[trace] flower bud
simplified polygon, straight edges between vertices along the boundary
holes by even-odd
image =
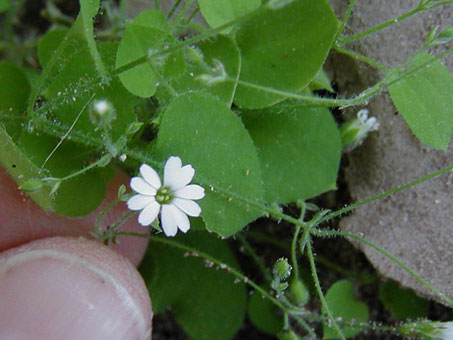
[[[309,293],[303,282],[299,279],[295,279],[290,282],[289,289],[290,292],[294,303],[299,306],[304,305],[308,302],[309,297]]]
[[[453,339],[453,322],[435,322],[427,321],[425,322],[413,322],[404,324],[398,328],[398,333],[403,336],[407,337],[424,339],[439,340],[449,340]]]
[[[109,100],[104,99],[102,100],[97,100],[93,101],[90,107],[89,112],[89,116],[92,123],[97,126],[102,127],[106,127],[116,118],[116,114],[115,109],[113,105]]]
[[[276,278],[280,280],[284,280],[288,278],[289,277],[291,273],[292,267],[288,262],[289,261],[285,258],[279,258],[274,265],[273,269],[273,273]]]
[[[44,184],[42,180],[38,179],[30,179],[19,186],[19,189],[24,191],[28,193],[36,192],[42,188]]]
[[[368,118],[369,111],[366,109],[361,109],[357,114],[357,118],[351,120],[343,124],[340,129],[340,132],[343,145],[343,148],[347,150],[351,150],[360,145],[367,136],[370,131],[374,131],[378,130],[380,124],[375,117]]]

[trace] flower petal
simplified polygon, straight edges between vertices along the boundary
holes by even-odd
[[[195,202],[194,201],[180,198],[174,198],[172,204],[176,205],[181,210],[188,215],[193,217],[197,217],[201,214],[201,209],[199,205]]]
[[[171,156],[167,161],[165,165],[164,174],[164,184],[171,187],[173,190],[177,190],[187,185],[191,181],[193,177],[195,172],[192,166],[189,164],[183,167],[182,168],[182,163],[180,157]]]
[[[141,210],[145,208],[148,205],[154,202],[155,202],[155,197],[153,196],[138,194],[139,195],[135,195],[132,197],[127,201],[127,205],[130,210]]]
[[[140,194],[153,196],[156,194],[157,190],[153,187],[141,177],[133,177],[131,180],[130,185],[132,189]]]
[[[175,236],[178,230],[176,218],[175,220],[173,212],[171,205],[163,205],[162,207],[161,220],[162,224],[162,228],[166,236]]]
[[[157,173],[153,168],[146,164],[142,164],[140,167],[140,172],[146,182],[148,182],[150,185],[156,189],[159,189],[161,186],[161,181],[159,176]]]
[[[159,212],[160,204],[155,201],[150,204],[144,208],[142,212],[139,214],[138,221],[141,225],[146,226],[150,225],[156,218]]]
[[[169,204],[171,210],[173,214],[173,216],[176,221],[178,227],[182,232],[186,233],[190,228],[190,223],[189,219],[186,214],[175,205],[173,204]]]
[[[188,185],[179,189],[174,192],[175,197],[186,199],[197,200],[202,198],[206,195],[205,194],[204,188],[198,185],[197,185],[191,184],[193,185]]]

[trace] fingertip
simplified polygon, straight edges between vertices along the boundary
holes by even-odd
[[[0,299],[6,308],[0,308],[0,339],[25,339],[46,340],[61,339],[72,340],[85,339],[132,340],[136,339],[143,340],[151,338],[151,323],[152,315],[151,304],[145,284],[137,271],[128,260],[101,244],[82,238],[57,237],[38,240],[0,254]]]

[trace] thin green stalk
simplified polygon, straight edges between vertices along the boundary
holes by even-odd
[[[135,214],[136,214],[136,211],[128,211],[113,225],[111,229],[115,231],[128,219]]]
[[[41,171],[52,156],[54,154],[64,141],[69,135],[79,120],[82,114],[85,110],[94,97],[96,93],[94,93],[88,100],[82,108],[65,134],[61,137],[59,141],[52,151],[51,151],[42,164],[40,168]]]
[[[167,89],[172,97],[174,97],[178,96],[178,94],[176,90],[174,88],[157,69],[156,71],[156,69],[151,61],[151,59],[148,59],[148,65],[157,76],[159,80],[159,83]]]
[[[359,202],[355,203],[343,208],[328,214],[319,221],[319,224],[336,217],[344,214],[357,208],[372,202],[386,197],[396,193],[407,189],[436,177],[453,170],[453,165],[451,165],[439,170],[431,173],[421,178],[415,180],[406,184],[393,188],[385,192],[378,194]]]
[[[147,233],[128,232],[125,231],[120,231],[116,232],[116,235],[121,236],[128,236],[137,237],[146,238],[150,238],[151,234]]]
[[[334,41],[336,42],[338,38],[343,32],[346,25],[352,13],[353,8],[356,0],[350,0],[348,6],[348,7],[342,20],[339,28],[337,31]]]
[[[161,8],[160,4],[160,0],[154,0],[154,5],[155,9],[160,10]]]
[[[259,85],[245,81],[227,77],[225,80],[234,83],[250,88],[277,95],[287,98],[295,99],[307,102],[307,104],[328,107],[345,107],[358,105],[368,100],[379,93],[384,89],[384,82],[382,81],[358,95],[349,99],[327,98],[315,97],[317,96],[303,95]]]
[[[338,335],[341,340],[346,340],[335,320],[329,308],[324,296],[317,273],[314,257],[311,245],[310,239],[307,243],[307,255],[309,260],[315,287],[321,302],[325,312]]]
[[[169,12],[167,16],[167,20],[169,20],[174,14],[177,8],[180,4],[183,1],[181,0],[176,0]]]
[[[129,0],[120,0],[118,8],[119,8],[120,17],[124,20],[126,17],[126,11],[127,1]]]
[[[384,249],[362,237],[351,233],[339,231],[331,230],[324,230],[322,231],[314,231],[312,235],[323,237],[333,236],[337,236],[348,237],[356,240],[376,250],[390,259],[397,264],[415,278],[419,281],[426,287],[434,293],[441,299],[452,307],[453,307],[453,300],[447,297],[434,286],[426,280],[419,274],[413,270],[400,260],[396,257]]]
[[[316,339],[317,337],[316,333],[314,332],[310,326],[304,319],[299,316],[293,315],[291,315],[292,318],[304,329],[305,329],[312,339]]]
[[[416,8],[394,19],[388,21],[382,24],[376,26],[357,34],[345,37],[339,38],[338,40],[338,44],[343,45],[362,38],[377,32],[392,25],[400,22],[420,12],[425,10],[430,9],[448,4],[453,3],[452,0],[437,2],[428,6],[420,5]]]
[[[181,21],[188,12],[192,6],[194,2],[194,0],[186,0],[186,2],[183,8],[178,14],[176,18],[172,21],[170,25],[170,29],[172,30],[179,25]]]
[[[186,22],[189,23],[191,22],[194,16],[198,13],[200,9],[199,6],[196,6],[195,8],[189,16]]]
[[[301,228],[302,227],[298,225],[294,226],[296,227],[293,237],[291,245],[291,254],[294,278],[299,279],[299,270],[297,258],[297,242],[300,232]]]
[[[96,219],[95,225],[95,229],[97,233],[101,234],[101,223],[106,214],[117,204],[120,202],[118,201],[120,200],[116,199],[115,200],[109,203],[98,215]]]
[[[111,155],[110,154],[106,154],[98,160],[79,170],[72,173],[71,174],[64,177],[59,178],[55,178],[51,177],[41,179],[44,181],[49,181],[54,182],[52,181],[62,182],[78,176],[92,169],[97,167],[104,166],[109,159],[111,159]]]
[[[340,46],[335,46],[334,49],[339,52],[361,61],[375,68],[383,71],[387,72],[391,69],[372,59],[360,54],[348,49],[344,48]]]
[[[259,268],[267,282],[271,282],[272,278],[269,272],[264,264],[258,256],[255,251],[250,245],[242,234],[242,233],[238,232],[235,236],[241,243],[244,248],[249,254],[255,262]]]

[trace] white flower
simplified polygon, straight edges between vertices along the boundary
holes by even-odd
[[[449,321],[451,322],[436,322],[435,325],[436,331],[435,335],[437,335],[443,340],[453,340],[453,322]]]
[[[180,157],[171,156],[167,161],[164,168],[164,184],[162,185],[159,176],[155,170],[148,165],[144,164],[140,165],[140,177],[132,177],[130,184],[131,188],[139,194],[132,196],[127,202],[128,208],[132,210],[142,210],[138,217],[138,221],[141,225],[146,226],[150,225],[157,217],[160,211],[162,228],[166,236],[175,236],[177,232],[178,228],[185,233],[190,229],[190,222],[188,216],[197,217],[201,214],[201,209],[195,201],[204,197],[204,188],[198,185],[193,184],[189,185],[193,177],[195,172],[191,164],[183,166]]]
[[[446,322],[432,321],[427,321],[421,322],[414,322],[405,324],[401,326],[398,331],[402,335],[408,337],[413,337],[434,340],[453,340],[453,322],[451,321]]]
[[[369,111],[366,109],[361,109],[357,114],[357,118],[350,120],[342,125],[340,129],[340,133],[345,150],[349,151],[360,145],[367,136],[369,132],[378,130],[380,125],[376,117],[372,117],[368,118]]]

